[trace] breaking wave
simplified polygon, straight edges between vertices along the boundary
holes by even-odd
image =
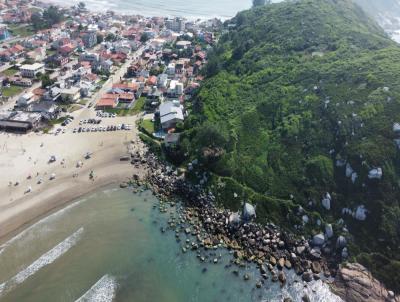
[[[80,240],[84,230],[83,226],[70,236],[40,257],[26,268],[10,279],[4,283],[0,284],[0,297],[13,289],[18,285],[24,282],[24,281],[44,267],[54,262],[63,255],[76,244]]]
[[[74,302],[111,302],[114,298],[117,287],[117,283],[114,277],[107,275],[105,275],[90,288],[85,294]]]
[[[86,201],[86,199],[82,199],[69,205],[50,215],[42,219],[25,229],[9,240],[0,246],[0,256],[6,249],[10,245],[24,237],[30,232],[37,227],[49,222],[53,221],[58,218],[65,213],[85,201]]]

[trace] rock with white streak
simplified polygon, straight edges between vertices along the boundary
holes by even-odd
[[[380,180],[382,178],[383,174],[382,168],[377,168],[370,170],[368,174],[368,178],[371,179],[376,179]]]

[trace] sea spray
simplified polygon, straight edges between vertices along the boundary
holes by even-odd
[[[26,268],[10,279],[4,283],[0,284],[0,297],[14,288],[18,285],[24,282],[24,281],[44,267],[54,262],[63,255],[76,244],[81,239],[84,229],[82,226],[81,228],[61,242],[56,246],[44,254]]]
[[[74,302],[111,302],[115,296],[115,294],[117,287],[117,283],[114,277],[107,275],[105,275],[98,281],[81,297]]]

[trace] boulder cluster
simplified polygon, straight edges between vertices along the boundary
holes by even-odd
[[[215,197],[211,192],[206,192],[201,184],[194,184],[186,179],[180,172],[159,162],[156,157],[151,154],[146,154],[146,161],[148,168],[147,181],[160,200],[170,200],[174,196],[178,196],[183,199],[185,204],[178,222],[174,219],[169,221],[169,227],[176,230],[176,236],[179,237],[180,229],[197,238],[182,248],[186,251],[190,249],[196,250],[201,247],[207,250],[212,250],[222,246],[231,250],[234,256],[233,263],[241,267],[250,262],[257,263],[262,278],[257,282],[257,287],[261,286],[262,280],[268,278],[268,271],[270,272],[272,280],[284,284],[286,280],[284,269],[293,269],[306,282],[321,278],[323,273],[327,277],[331,274],[325,261],[321,254],[316,252],[313,247],[313,241],[308,241],[304,237],[299,239],[285,232],[281,231],[278,227],[271,223],[264,225],[253,222],[255,215],[255,207],[245,202],[242,213],[238,213],[225,209],[218,208],[215,204]],[[199,252],[199,259],[205,259]],[[218,258],[214,258],[214,263],[218,263]],[[243,276],[244,280],[248,280],[247,276]]]

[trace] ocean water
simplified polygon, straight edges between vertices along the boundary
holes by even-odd
[[[100,11],[113,10],[125,14],[137,14],[147,16],[180,16],[190,19],[203,18],[201,19],[217,17],[223,19],[227,19],[236,15],[236,13],[242,10],[250,8],[252,4],[252,0],[206,0],[198,1],[176,0],[115,0],[111,1],[107,0],[86,0],[84,2],[89,9],[96,11]],[[62,0],[51,0],[48,2],[54,2],[63,5],[74,5],[82,0],[71,0],[67,3]]]
[[[262,289],[257,289],[255,285],[260,276],[255,266],[250,264],[245,268],[239,270],[239,277],[233,274],[234,267],[227,267],[233,255],[223,249],[216,250],[208,262],[201,262],[193,251],[183,253],[182,246],[186,240],[185,235],[181,234],[182,242],[177,242],[173,231],[161,232],[160,228],[166,226],[170,215],[176,215],[176,208],[171,208],[167,214],[160,214],[157,208],[158,200],[149,192],[134,194],[128,189],[117,189],[111,187],[81,199],[36,223],[0,246],[0,301],[36,302],[91,301],[103,302],[120,301],[150,302],[155,301],[171,302],[246,301],[281,301],[285,297],[292,297],[294,301],[300,301],[304,292],[308,293],[312,301],[342,301],[330,293],[328,287],[320,282],[306,285],[291,272],[287,272],[288,282],[283,288],[267,279]],[[243,281],[244,272],[252,276],[249,281]],[[219,258],[218,265],[210,262],[215,256]],[[208,252],[202,251],[203,256]]]

